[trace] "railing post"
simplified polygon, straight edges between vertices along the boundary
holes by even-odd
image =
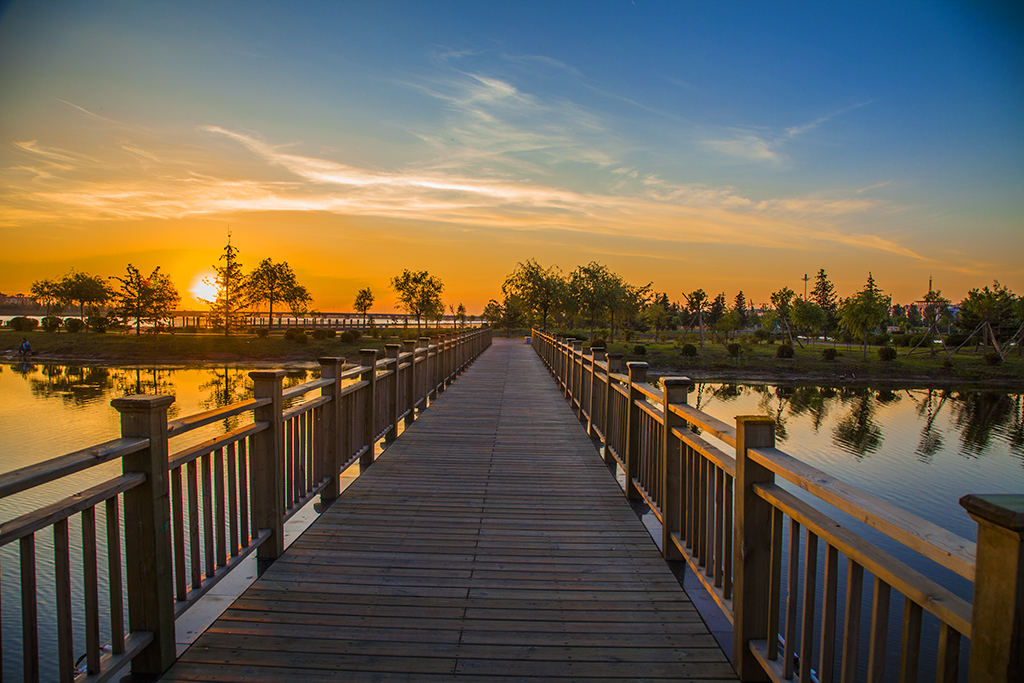
[[[691,381],[687,377],[667,377],[662,379],[663,389],[664,425],[661,447],[662,483],[663,489],[661,493],[662,509],[662,551],[666,560],[680,560],[684,558],[672,538],[672,533],[679,533],[681,538],[682,524],[682,443],[676,448],[671,447],[677,442],[672,435],[673,428],[685,428],[686,421],[670,409],[671,405],[686,404]]]
[[[736,424],[736,457],[733,586],[734,630],[733,665],[741,681],[765,681],[769,680],[749,646],[750,641],[768,638],[768,625],[773,507],[756,494],[753,484],[774,481],[774,473],[746,457],[749,448],[772,448],[775,444],[775,424],[772,418],[764,416],[738,416]]]
[[[959,502],[978,524],[976,571],[969,670],[969,683],[981,683],[991,681],[1024,681],[1024,543],[1024,495],[1016,494],[997,495],[966,495]]]
[[[577,409],[573,405],[573,401],[581,403],[582,393],[581,381],[582,377],[583,359],[583,340],[574,340],[572,344],[571,353],[571,372],[569,398],[570,400],[570,406],[579,417],[582,408],[581,404]],[[577,374],[577,365],[580,371]]]
[[[437,368],[436,389],[437,393],[443,393],[447,386],[447,374],[446,370],[447,364],[447,335],[440,334],[435,338],[437,346]]]
[[[400,358],[401,344],[386,344],[385,347],[387,358],[394,359],[393,370],[393,374],[389,378],[390,401],[388,403],[388,423],[390,426],[385,435],[385,440],[389,442],[397,438],[398,433],[399,395],[399,378]]]
[[[123,473],[144,473],[145,481],[124,493],[124,534],[130,631],[152,631],[155,639],[131,661],[132,674],[153,675],[163,673],[176,659],[175,642],[174,603],[168,477],[167,409],[174,401],[174,396],[150,396],[136,395],[112,400],[111,404],[120,414],[122,437],[143,437],[149,439],[149,448],[123,457],[122,464]]]
[[[325,509],[336,500],[340,493],[339,478],[342,459],[341,398],[341,377],[344,357],[322,357],[317,360],[321,366],[321,378],[334,380],[331,384],[321,388],[321,395],[331,397],[331,401],[323,407],[323,437],[322,441],[324,449],[322,455],[323,473],[328,482],[320,494],[321,510]]]
[[[612,373],[621,374],[623,354],[617,353],[606,354],[607,362],[607,368],[606,377],[607,381],[601,429],[603,435],[604,457],[606,465],[612,472],[616,471],[617,463],[609,447],[609,440],[610,436],[609,427],[611,421],[613,386]]]
[[[360,362],[361,366],[368,368],[361,373],[360,380],[368,382],[364,397],[365,401],[363,414],[364,418],[363,430],[364,438],[364,443],[367,447],[366,451],[361,455],[359,461],[361,474],[373,463],[374,455],[376,417],[376,369],[377,351],[373,349],[360,349]]]
[[[643,400],[643,396],[635,385],[646,382],[648,366],[647,362],[628,362],[627,366],[629,373],[627,417],[625,466],[625,495],[628,500],[638,499],[642,497],[634,481],[639,476],[640,446],[640,409],[637,402]]]
[[[416,400],[415,393],[416,364],[415,362],[416,340],[403,340],[404,353],[412,354],[408,358],[409,366],[406,377],[406,415],[404,421],[407,428],[415,419],[415,404]]]
[[[266,561],[277,559],[284,551],[284,444],[282,383],[286,372],[282,370],[261,370],[248,373],[254,384],[254,397],[258,399],[267,398],[272,399],[269,404],[254,410],[254,421],[267,423],[269,427],[253,436],[251,456],[253,462],[252,475],[254,482],[253,503],[256,509],[256,529],[270,529],[270,537],[260,545],[257,551],[258,559]]]
[[[424,403],[423,408],[426,408],[426,400],[429,396],[430,392],[430,378],[431,374],[430,353],[430,341],[429,337],[419,337],[419,348],[423,350],[423,357],[421,363],[421,376],[423,380],[424,393],[423,394]]]
[[[587,432],[589,437],[593,438],[595,435],[595,408],[597,403],[595,398],[596,392],[596,387],[599,381],[597,377],[598,362],[604,357],[604,350],[600,348],[597,349],[591,348],[590,385],[590,393],[587,411],[588,415]]]

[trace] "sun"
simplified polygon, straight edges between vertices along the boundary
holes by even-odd
[[[211,272],[199,272],[193,278],[189,291],[193,298],[198,302],[207,301],[213,301],[217,298],[218,288],[213,283],[215,275]]]

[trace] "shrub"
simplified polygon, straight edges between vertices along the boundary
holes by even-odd
[[[21,332],[31,332],[39,325],[39,321],[37,319],[23,316],[18,316],[11,319],[7,324],[16,331]]]
[[[916,348],[920,344],[926,339],[926,335],[923,333],[915,333],[907,336],[905,340],[908,347]]]
[[[362,334],[361,330],[353,328],[353,329],[349,330],[349,333],[353,336],[353,340],[357,340],[361,338]]]
[[[768,341],[770,337],[770,333],[766,329],[762,328],[758,328],[753,332],[754,339],[758,342],[764,342]]]
[[[269,337],[269,330],[266,328],[260,328],[256,330],[256,334],[260,339]]]
[[[337,335],[337,331],[334,329],[327,329],[329,330],[325,330],[327,338],[335,338]]]
[[[374,327],[370,331],[370,333],[371,337],[375,339],[380,338],[381,333],[379,328]]]
[[[944,340],[946,345],[952,347],[958,347],[966,342],[968,338],[966,334],[956,333],[947,335]]]
[[[602,338],[595,338],[591,344],[591,348],[595,349],[599,348],[603,349],[607,347],[606,341]]]
[[[182,332],[189,334],[197,334],[198,330],[197,326],[193,325],[187,325],[182,328]]]
[[[102,334],[105,333],[114,320],[106,316],[99,315],[97,316],[91,316],[87,318],[87,326],[93,332]]]
[[[323,340],[328,338],[328,330],[322,329],[315,329],[312,333],[312,338],[316,340]]]
[[[303,329],[295,328],[288,328],[284,334],[284,338],[289,340],[293,340],[300,334],[305,336],[305,332]]]
[[[634,354],[637,355],[646,355],[646,349],[644,345],[636,345],[634,348]]]
[[[883,361],[889,362],[895,360],[898,354],[895,348],[891,346],[883,346],[878,349],[878,354],[879,358]]]
[[[837,357],[838,354],[836,348],[824,348],[822,351],[822,358],[826,361],[834,361]]]
[[[776,352],[776,357],[784,359],[789,359],[794,357],[794,350],[792,346],[788,343],[784,343],[779,346]]]
[[[729,355],[733,358],[739,358],[742,348],[740,344],[735,342],[728,344],[727,348]]]
[[[880,333],[882,334],[869,335],[868,340],[868,344],[876,346],[883,346],[887,345],[890,341],[889,335],[885,333]]]
[[[64,326],[70,333],[77,333],[83,330],[86,324],[81,319],[75,318],[68,318],[64,320]]]
[[[634,335],[634,331],[632,330],[626,329],[628,330],[624,330],[623,335],[624,333],[624,338],[627,343],[631,341]]]
[[[355,337],[351,331],[346,331],[341,333],[339,337],[340,341],[344,344],[352,344],[356,341]]]
[[[292,337],[293,341],[300,344],[305,344],[309,342],[309,338],[304,330],[296,330]]]
[[[991,366],[999,366],[1003,361],[1002,357],[997,351],[993,350],[984,354],[983,359],[986,365]]]
[[[693,344],[687,343],[682,346],[681,350],[681,354],[685,357],[697,357],[697,348]]]
[[[909,342],[909,335],[903,334],[892,334],[891,338],[893,346],[898,347],[907,347]]]
[[[951,370],[955,367],[952,359],[947,357],[942,361],[942,367],[947,370]]]
[[[63,321],[60,317],[54,316],[47,316],[42,319],[41,326],[46,332],[57,332]]]

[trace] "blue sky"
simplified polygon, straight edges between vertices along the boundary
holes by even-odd
[[[920,298],[930,276],[954,299],[997,278],[1021,294],[1024,281],[1024,13],[1008,3],[616,2],[319,2],[9,2],[0,24],[0,228],[31,257],[0,257],[0,291],[14,291],[71,267],[114,274],[128,262],[172,271],[183,290],[223,244],[228,229],[251,263],[267,255],[292,262],[327,308],[342,308],[361,285],[383,291],[393,272],[421,267],[442,275],[452,296],[483,306],[517,262],[533,257],[566,270],[594,259],[674,297],[697,287],[760,299],[824,267],[844,295],[860,288],[869,272],[899,301]]]

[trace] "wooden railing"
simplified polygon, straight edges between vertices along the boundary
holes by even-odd
[[[937,638],[936,681],[955,681],[960,674],[961,638],[970,639],[969,678],[972,682],[1024,680],[1024,545],[1024,496],[965,496],[960,502],[980,525],[977,545],[841,481],[776,449],[774,419],[761,416],[740,416],[731,425],[686,405],[690,379],[663,377],[660,388],[647,383],[647,363],[630,362],[623,374],[622,356],[584,348],[579,340],[556,338],[533,329],[531,341],[591,434],[602,439],[605,462],[624,473],[626,498],[643,500],[662,524],[662,554],[669,560],[685,560],[733,625],[733,665],[743,681],[885,681],[892,590],[903,596],[903,622],[898,661],[899,681],[918,681],[924,613],[932,615],[939,623],[931,636]],[[838,510],[896,540],[906,548],[974,582],[974,605],[866,540],[821,509]],[[872,575],[870,625],[862,629],[865,571]],[[794,486],[810,495],[798,498]],[[844,596],[841,620],[837,602]]]
[[[283,554],[285,522],[317,494],[324,508],[339,496],[339,474],[358,461],[360,472],[372,464],[377,440],[396,438],[399,421],[410,422],[491,343],[491,330],[482,329],[386,346],[386,358],[378,360],[376,350],[363,351],[358,366],[345,369],[344,358],[321,358],[321,379],[283,389],[284,370],[251,371],[255,398],[169,422],[166,415],[174,396],[129,396],[111,401],[121,416],[121,438],[0,475],[0,499],[36,488],[104,463],[121,460],[122,475],[0,524],[0,547],[18,543],[21,586],[21,657],[25,681],[40,680],[40,647],[36,534],[52,528],[54,551],[54,584],[59,680],[64,681],[116,681],[130,662],[132,674],[153,675],[164,671],[175,661],[175,619],[251,553],[268,562]],[[207,425],[243,423],[205,442],[172,452],[170,440]],[[72,590],[70,520],[77,516],[81,531],[82,595]],[[84,614],[85,672],[76,672],[73,612]],[[100,643],[103,631],[111,634],[108,648]],[[106,568],[100,568],[99,555],[107,556]],[[106,596],[106,610],[100,610],[101,595]],[[110,615],[101,629],[101,612]],[[3,647],[3,657],[15,654]]]

